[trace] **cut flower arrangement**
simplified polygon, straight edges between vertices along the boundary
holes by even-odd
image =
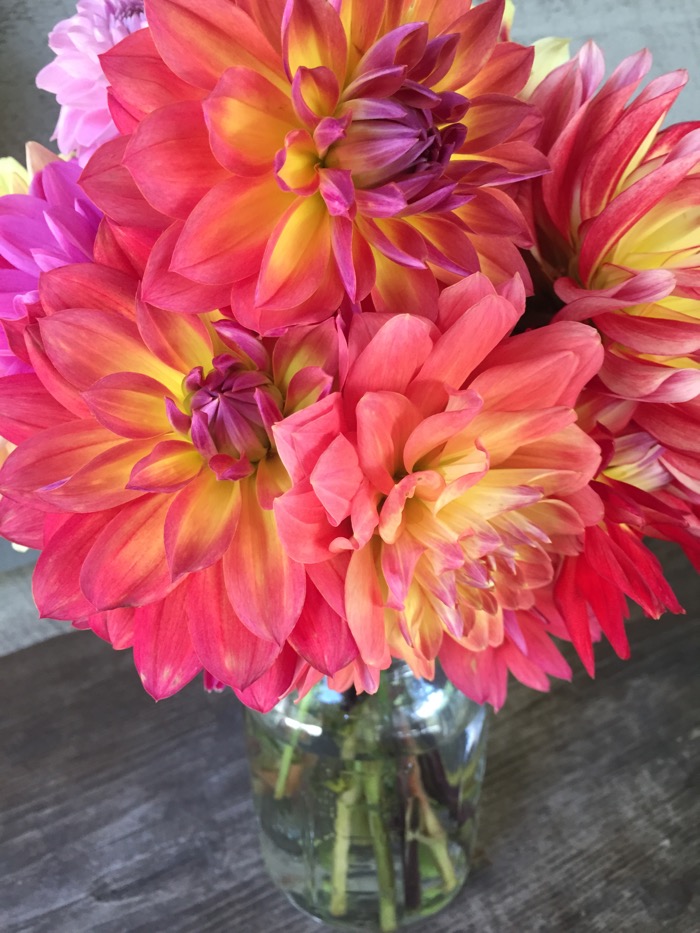
[[[55,58],[36,79],[62,105],[56,133],[60,155],[29,143],[27,166],[0,160],[0,433],[7,443],[0,479],[0,534],[40,551],[33,591],[40,615],[69,621],[132,653],[144,687],[156,700],[171,696],[201,673],[207,690],[231,689],[247,707],[253,780],[268,868],[297,903],[324,919],[385,931],[440,908],[466,877],[483,764],[484,705],[503,706],[509,674],[537,691],[572,673],[557,644],[569,640],[592,676],[594,643],[603,636],[626,658],[628,600],[652,617],[682,611],[646,541],[673,540],[700,567],[700,122],[664,122],[687,77],[680,71],[647,82],[651,56],[644,51],[622,62],[606,80],[602,52],[591,42],[572,58],[565,43],[547,38],[527,48],[511,38],[512,9],[497,0],[232,0],[80,0],[76,14],[51,32]],[[328,816],[305,834],[313,803]]]

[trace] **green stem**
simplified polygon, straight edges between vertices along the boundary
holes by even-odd
[[[389,933],[398,929],[396,911],[395,881],[389,839],[382,819],[381,808],[381,761],[366,761],[364,765],[364,792],[368,807],[368,818],[377,866],[377,875],[379,894],[379,910],[380,928],[383,933]]]
[[[296,729],[289,744],[286,744],[280,759],[280,764],[274,791],[274,800],[282,800],[286,795],[286,790],[289,773],[299,739],[301,731],[300,729]],[[314,693],[313,688],[302,698],[297,707],[297,713],[296,718],[298,723],[303,723]]]
[[[334,840],[331,873],[331,895],[329,908],[332,916],[341,917],[347,913],[347,879],[349,866],[348,859],[351,842],[353,811],[361,799],[361,783],[356,774],[351,772],[349,786],[338,795],[334,831]],[[341,762],[352,761],[355,755],[355,737],[352,732],[344,741],[341,751]],[[355,773],[359,763],[353,761]]]
[[[449,853],[447,834],[439,819],[435,814],[430,800],[424,789],[417,760],[415,760],[411,783],[412,794],[419,807],[420,817],[420,830],[413,835],[420,843],[428,847],[432,857],[442,877],[444,887],[446,892],[453,890],[458,884],[452,860]]]

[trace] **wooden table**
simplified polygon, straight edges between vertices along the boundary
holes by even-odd
[[[0,929],[7,933],[309,933],[320,928],[297,913],[268,881],[260,858],[243,748],[241,708],[231,695],[206,696],[197,683],[157,706],[142,691],[128,652],[118,654],[88,633],[48,641],[0,659],[1,757]],[[632,624],[633,660],[623,663],[601,647],[595,682],[578,669],[573,684],[557,684],[549,696],[512,686],[509,702],[493,723],[483,806],[478,865],[466,887],[448,911],[417,929],[418,933],[694,933],[700,931],[700,713],[698,587],[683,561],[677,559],[670,574],[686,605],[695,607],[687,618]]]

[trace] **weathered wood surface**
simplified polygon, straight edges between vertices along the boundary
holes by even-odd
[[[0,811],[0,929],[7,933],[311,933],[320,927],[302,918],[269,883],[260,859],[243,750],[240,709],[232,696],[206,696],[197,683],[157,706],[142,691],[128,653],[118,654],[87,633],[38,644],[0,660]],[[450,910],[426,924],[418,933],[694,933],[700,931],[700,639],[697,582],[679,559],[670,574],[686,605],[695,607],[687,618],[632,623],[633,660],[623,663],[602,647],[595,682],[579,670],[572,685],[558,683],[549,697],[514,687],[506,707],[493,724],[483,807],[479,866]]]

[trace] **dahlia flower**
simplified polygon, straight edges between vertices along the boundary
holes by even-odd
[[[38,73],[36,81],[38,87],[55,95],[61,108],[57,125],[52,138],[57,140],[60,152],[67,154],[74,154],[82,166],[99,145],[114,137],[117,133],[108,106],[108,83],[101,68],[99,57],[124,38],[145,25],[144,4],[139,0],[78,0],[76,14],[58,23],[49,35],[49,45],[56,57]]]
[[[275,443],[293,485],[273,502],[279,533],[290,558],[313,567],[330,603],[341,606],[363,663],[376,671],[386,666],[391,656],[404,658],[418,676],[432,678],[438,657],[454,683],[478,700],[502,704],[505,668],[546,690],[548,673],[566,677],[568,669],[548,639],[547,625],[532,618],[537,591],[553,584],[559,554],[578,553],[586,524],[586,487],[600,465],[600,449],[575,423],[573,407],[580,390],[600,366],[602,352],[596,331],[582,324],[552,324],[546,352],[527,334],[505,340],[522,312],[524,294],[517,282],[498,293],[486,278],[477,274],[441,293],[437,325],[419,316],[364,315],[353,319],[349,331],[349,369],[341,390],[272,426]],[[495,678],[474,675],[474,660],[483,654]]]
[[[203,0],[195,12],[184,0],[153,0],[148,5],[149,28],[127,38],[101,60],[115,101],[112,109],[123,138],[108,145],[87,165],[83,185],[113,221],[134,227],[127,214],[139,195],[162,215],[170,248],[151,261],[143,296],[163,307],[180,309],[166,278],[172,273],[207,288],[196,310],[211,310],[210,287],[227,287],[238,322],[261,333],[273,333],[288,324],[321,320],[338,308],[345,295],[355,303],[370,295],[376,310],[401,309],[434,314],[439,285],[480,268],[497,282],[525,270],[517,248],[530,242],[519,208],[501,186],[540,174],[547,164],[533,145],[538,122],[531,107],[514,97],[529,79],[532,50],[499,39],[504,0],[490,0],[480,5],[378,0],[291,0],[286,4],[247,0]]]
[[[338,339],[334,322],[299,329],[265,344],[220,314],[196,317],[160,311],[136,298],[137,280],[117,270],[94,264],[62,267],[42,276],[41,304],[24,332],[36,372],[22,375],[21,407],[0,380],[0,433],[18,445],[0,470],[0,490],[15,507],[10,518],[17,524],[17,510],[45,513],[42,547],[34,578],[34,597],[42,614],[94,629],[119,648],[133,644],[135,662],[147,690],[157,699],[177,691],[204,667],[211,677],[242,691],[265,675],[274,702],[288,689],[299,659],[286,642],[292,630],[313,625],[316,595],[302,565],[290,558],[278,538],[272,502],[290,483],[272,442],[271,425],[327,395],[338,367]],[[337,637],[338,665],[346,665],[357,652],[350,637]],[[268,694],[256,684],[259,704],[269,705]]]
[[[700,448],[696,445],[700,380],[700,123],[686,123],[659,129],[686,80],[684,71],[661,76],[633,97],[650,66],[650,56],[645,51],[624,61],[599,91],[603,67],[601,52],[590,43],[575,59],[550,73],[530,98],[545,114],[541,143],[552,163],[552,174],[531,185],[531,208],[537,232],[536,254],[564,305],[556,319],[592,322],[604,337],[605,360],[591,393],[600,395],[597,405],[602,425],[619,437],[617,459],[629,462],[629,446],[641,445],[645,454],[625,480],[647,491],[668,489],[693,503],[700,504]]]
[[[62,161],[42,148],[32,144],[28,148],[29,173],[13,160],[5,161],[2,188],[10,192],[0,196],[0,319],[8,333],[9,343],[3,330],[0,351],[0,375],[6,375],[26,371],[31,367],[23,343],[12,339],[12,330],[22,326],[27,314],[27,305],[36,301],[39,275],[44,271],[70,263],[89,261],[92,257],[94,241],[101,215],[77,184],[80,170],[76,163]]]

